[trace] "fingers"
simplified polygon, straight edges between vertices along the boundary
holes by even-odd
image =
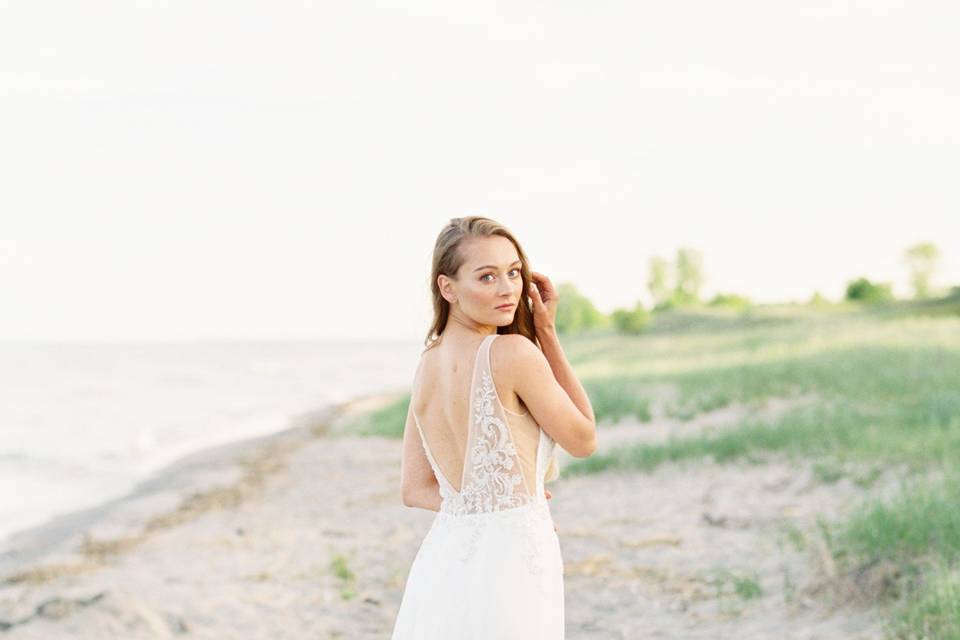
[[[540,292],[535,285],[528,288],[529,294],[533,302],[535,308],[540,308],[544,306],[544,303],[542,298]]]
[[[552,498],[552,494],[550,490],[545,488],[545,495],[547,499],[548,499]],[[554,527],[555,532],[558,532],[558,529],[556,525]]]
[[[556,297],[553,289],[548,286],[542,284],[538,286],[532,283],[529,290],[534,298],[535,304],[538,303],[544,306],[553,301]]]
[[[535,272],[531,271],[531,278],[538,290],[541,289],[549,295],[554,290],[553,284],[547,276],[539,272]]]

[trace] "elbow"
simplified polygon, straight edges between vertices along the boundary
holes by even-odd
[[[431,487],[423,485],[412,485],[401,489],[401,499],[404,506],[418,508],[427,508],[431,501]],[[438,490],[434,488],[433,493],[439,495]]]
[[[596,452],[598,443],[596,436],[594,436],[585,447],[582,457],[583,459],[592,455]]]
[[[598,443],[595,425],[588,434],[582,438],[580,444],[576,447],[576,451],[570,451],[571,455],[578,458],[585,458],[590,456],[596,451]]]

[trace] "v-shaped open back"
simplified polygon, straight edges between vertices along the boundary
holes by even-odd
[[[504,410],[490,368],[490,349],[498,334],[491,334],[480,341],[472,371],[459,353],[441,350],[425,355],[417,372],[410,408],[427,458],[436,477],[443,501],[415,556],[406,581],[391,640],[564,640],[564,614],[563,563],[559,541],[543,487],[555,443],[528,414],[518,414]],[[451,476],[443,474],[437,458]],[[450,482],[460,477],[459,489]],[[529,477],[523,470],[532,467]]]
[[[470,383],[467,426],[461,431],[422,423],[414,410],[413,415],[428,460],[437,479],[443,499],[441,510],[456,513],[478,513],[504,510],[525,505],[543,493],[544,443],[553,444],[528,413],[520,414],[509,412],[513,417],[509,418],[496,390],[490,364],[490,346],[498,334],[491,334],[483,338],[477,350]],[[444,474],[434,455],[434,451],[442,451],[445,460],[462,460],[462,466],[458,486]]]

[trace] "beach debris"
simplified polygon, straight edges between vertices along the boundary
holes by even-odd
[[[738,528],[742,529],[751,527],[751,519],[743,517],[739,518],[725,515],[721,516],[714,516],[706,512],[702,512],[702,518],[711,526],[727,528]]]
[[[642,548],[660,545],[678,546],[682,544],[683,539],[679,536],[667,535],[649,537],[637,540],[620,540],[622,546],[630,548]]]
[[[37,618],[45,618],[55,620],[63,619],[78,609],[92,605],[102,599],[107,594],[106,590],[86,598],[64,598],[59,596],[51,597],[36,605],[34,612],[18,620],[10,621],[0,620],[0,631],[7,631],[16,626],[27,624]]]

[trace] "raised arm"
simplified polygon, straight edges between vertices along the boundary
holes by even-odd
[[[498,341],[502,341],[512,375],[514,389],[541,428],[564,449],[575,457],[588,457],[596,450],[597,440],[595,419],[589,399],[566,358],[556,334],[551,331],[537,331],[543,351],[527,338],[518,334],[503,335]]]

